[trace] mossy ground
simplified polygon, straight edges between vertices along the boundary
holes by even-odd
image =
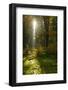
[[[34,50],[33,53],[30,54],[24,57],[23,62],[23,73],[24,75],[37,74],[44,74],[57,73],[57,59],[54,55],[50,55],[50,56],[45,53],[39,56],[36,55],[36,50]]]

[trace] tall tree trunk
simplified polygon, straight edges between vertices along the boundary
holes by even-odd
[[[45,16],[47,17],[43,17],[45,30],[45,41],[46,49],[48,47],[49,37],[49,16]]]

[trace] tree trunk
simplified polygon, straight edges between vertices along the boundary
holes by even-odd
[[[43,17],[45,30],[45,41],[46,49],[48,47],[49,37],[49,17]]]

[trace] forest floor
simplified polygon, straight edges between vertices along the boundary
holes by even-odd
[[[25,57],[24,56],[23,65],[23,73],[24,75],[37,74],[46,74],[53,73],[57,73],[57,62],[56,58],[52,57],[53,56],[48,56],[45,54],[44,54],[41,56],[36,56],[36,51],[34,51],[34,52],[30,54]]]

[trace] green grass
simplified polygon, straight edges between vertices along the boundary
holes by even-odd
[[[55,56],[56,55],[47,55],[46,53],[42,54],[41,55],[36,57],[32,57],[32,53],[31,56],[29,55],[26,57],[24,57],[23,64],[23,73],[24,75],[37,74],[44,74],[57,73],[57,60]]]
[[[38,59],[41,67],[41,69],[42,67],[45,72],[45,73],[49,74],[47,73],[57,73],[57,61],[55,59],[48,57],[47,59],[47,57],[43,59],[39,57]]]

